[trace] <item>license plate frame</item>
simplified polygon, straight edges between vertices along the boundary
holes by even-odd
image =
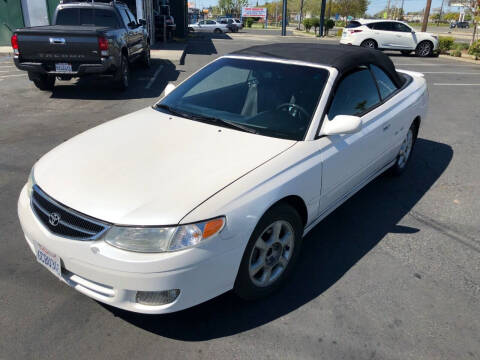
[[[71,63],[55,63],[55,71],[58,73],[69,73],[73,72]]]
[[[36,250],[36,258],[38,262],[46,268],[59,279],[61,280],[62,278],[61,262],[61,258],[57,255],[40,244],[37,243]]]

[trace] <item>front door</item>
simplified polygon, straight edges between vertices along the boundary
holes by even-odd
[[[402,23],[396,22],[392,23],[393,27],[394,39],[394,46],[398,48],[407,49],[415,49],[416,45],[415,43],[414,34],[411,29]]]
[[[329,121],[334,119],[336,115],[349,115],[360,116],[362,120],[362,128],[359,132],[351,134],[331,135],[327,137],[330,144],[322,153],[323,161],[321,197],[319,209],[321,214],[342,202],[360,185],[373,174],[381,168],[382,164],[381,156],[386,152],[387,142],[385,132],[389,130],[387,126],[388,120],[386,116],[378,118],[373,111],[381,101],[375,82],[369,69],[362,66],[344,77],[335,89],[334,96],[324,121]]]

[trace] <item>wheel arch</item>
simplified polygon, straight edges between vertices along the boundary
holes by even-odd
[[[307,225],[308,217],[308,212],[307,207],[304,200],[299,196],[297,195],[291,195],[284,197],[274,203],[266,210],[262,216],[264,215],[274,207],[280,204],[286,204],[290,206],[296,210],[300,216],[304,227]]]
[[[377,41],[374,39],[369,37],[367,38],[363,40],[362,39],[361,45],[367,41],[372,41],[376,44],[376,48],[377,50],[379,46]]]

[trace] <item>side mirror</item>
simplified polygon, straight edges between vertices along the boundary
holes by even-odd
[[[138,25],[133,21],[130,21],[132,22],[128,23],[128,27],[130,28],[134,28]]]
[[[144,26],[148,23],[145,22],[147,21],[143,19],[139,19],[138,21],[140,25]]]
[[[319,135],[336,135],[354,133],[360,131],[362,126],[361,118],[356,116],[344,115],[337,115],[331,120],[328,119],[328,116],[325,116],[325,119],[321,129]]]
[[[164,90],[164,92],[165,96],[166,96],[172,92],[176,87],[173,83],[168,83]]]

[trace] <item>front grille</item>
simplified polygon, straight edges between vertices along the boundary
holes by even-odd
[[[77,240],[93,240],[98,238],[109,229],[110,225],[77,212],[55,201],[46,194],[36,185],[34,185],[31,200],[31,205],[33,210],[37,217],[48,230],[57,235]]]

